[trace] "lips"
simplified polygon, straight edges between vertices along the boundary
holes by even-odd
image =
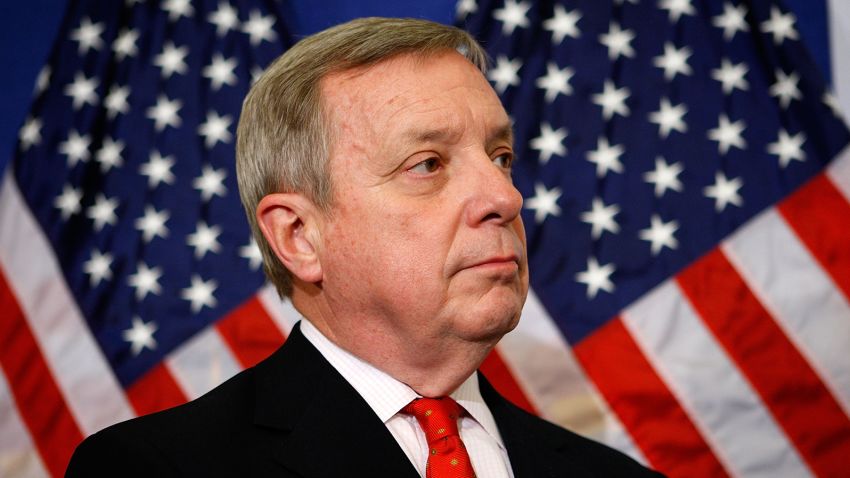
[[[476,261],[462,269],[484,268],[489,267],[512,266],[519,267],[519,259],[517,255],[513,254],[506,255],[494,256],[478,261]]]

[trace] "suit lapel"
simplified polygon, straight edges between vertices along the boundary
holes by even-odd
[[[496,391],[483,375],[479,373],[479,382],[482,396],[493,414],[506,448],[516,478],[530,477],[552,478],[568,476],[572,478],[588,478],[594,476],[582,463],[581,457],[575,457],[570,451],[569,445],[560,433],[554,433],[546,424],[510,403]]]
[[[280,431],[280,440],[272,449],[274,459],[286,468],[304,477],[368,476],[419,477],[417,472],[386,427],[362,398],[300,333],[300,328],[296,326],[284,346],[269,359],[257,366],[255,425]]]

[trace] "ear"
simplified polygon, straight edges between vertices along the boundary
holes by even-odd
[[[281,263],[295,276],[305,282],[314,283],[322,280],[322,268],[317,252],[318,241],[321,237],[318,225],[319,215],[318,211],[311,201],[298,193],[277,193],[264,196],[256,208],[256,215],[260,229]]]

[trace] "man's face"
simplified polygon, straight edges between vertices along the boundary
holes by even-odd
[[[325,220],[319,254],[323,272],[322,287],[335,314],[344,314],[350,327],[370,329],[379,337],[391,335],[416,346],[449,346],[454,341],[493,342],[516,325],[527,293],[528,276],[524,229],[519,215],[523,199],[512,183],[509,166],[513,159],[509,119],[491,87],[477,69],[455,51],[428,58],[403,56],[363,69],[332,75],[323,81],[323,96],[335,136],[329,165],[335,194],[331,213]]]

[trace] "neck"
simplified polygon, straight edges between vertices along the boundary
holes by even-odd
[[[316,295],[295,293],[292,298],[293,304],[298,311],[329,340],[341,348],[376,367],[401,382],[406,384],[419,394],[426,397],[436,397],[448,395],[458,388],[479,366],[501,337],[494,337],[472,342],[448,335],[437,334],[433,337],[410,337],[368,316],[349,313],[341,317],[322,307],[317,306]]]

